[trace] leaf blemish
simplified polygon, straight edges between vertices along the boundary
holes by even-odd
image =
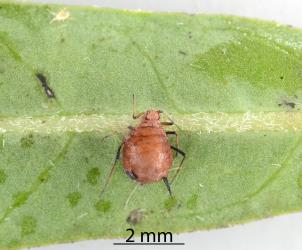
[[[30,216],[24,216],[21,223],[21,232],[22,236],[26,236],[35,233],[37,224],[37,221],[34,217]]]
[[[129,224],[135,225],[139,223],[143,220],[144,216],[144,210],[142,209],[135,209],[131,211],[128,216],[126,220]]]
[[[95,205],[96,210],[101,213],[105,213],[109,211],[111,207],[111,202],[109,201],[99,200]]]
[[[100,176],[100,170],[97,168],[93,168],[91,169],[87,172],[86,176],[88,183],[92,185],[93,186],[95,186],[97,184],[98,180],[98,179]]]
[[[193,194],[187,202],[187,208],[192,209],[196,208],[197,206],[198,196],[197,194]]]
[[[39,179],[41,183],[46,182],[49,180],[50,176],[48,171],[46,171],[42,172],[39,176]]]
[[[291,101],[283,101],[283,102],[278,104],[278,106],[283,106],[288,107],[292,109],[294,109],[296,105],[296,103]]]
[[[14,194],[12,200],[12,204],[8,207],[5,210],[3,214],[0,218],[0,224],[4,222],[13,211],[26,203],[26,202],[33,193],[36,192],[41,184],[39,178],[34,182],[32,183],[28,191],[24,191],[18,192]],[[49,160],[49,164],[43,172],[50,172],[61,160],[65,158],[65,156],[68,152],[69,147],[72,143],[74,136],[74,134],[70,134],[70,135],[64,146],[61,151],[58,155],[54,160],[54,162],[50,161]],[[40,176],[46,175],[47,174],[41,173]]]
[[[181,50],[179,50],[179,54],[181,54],[185,56],[187,55],[187,53]]]
[[[78,204],[80,200],[82,195],[80,194],[82,193],[77,192],[73,192],[71,193],[70,193],[66,196],[68,200],[70,205],[72,208],[78,205]]]
[[[44,91],[48,98],[55,98],[55,95],[53,91],[48,85],[46,77],[41,73],[36,73],[36,77],[37,77],[44,90]]]
[[[0,169],[0,185],[5,183],[7,176],[5,172],[5,171]]]
[[[23,137],[20,139],[20,143],[22,148],[27,148],[31,147],[34,143],[34,138],[33,134],[28,134],[27,136]]]
[[[170,197],[165,201],[164,205],[165,209],[169,211],[176,206],[177,202],[176,198],[174,197]]]
[[[50,12],[53,16],[54,14],[54,18],[50,21],[50,24],[57,21],[58,22],[64,21],[63,22],[67,19],[70,18],[70,12],[66,10],[68,9],[64,8],[63,9],[58,12],[59,13]]]
[[[14,195],[13,202],[13,206],[14,208],[19,207],[26,203],[26,202],[28,199],[30,195],[30,192],[18,192],[18,193]]]

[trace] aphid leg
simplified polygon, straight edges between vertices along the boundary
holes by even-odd
[[[136,114],[135,115],[136,107],[135,109],[136,104],[135,100],[135,96],[133,93],[133,101],[132,99],[133,103],[132,101],[133,106],[132,104],[133,117],[132,115],[133,119],[137,119],[143,115],[144,115],[144,112],[143,112]]]
[[[164,126],[171,126],[175,124],[172,122],[161,122],[161,125]]]
[[[124,208],[127,208],[129,202],[136,190],[139,184],[138,182],[136,185],[130,193],[125,203]]]
[[[173,120],[172,119],[168,117],[169,122],[161,122],[161,125],[164,126],[171,126],[175,124]]]
[[[130,179],[134,180],[138,179],[137,178],[136,174],[131,171],[125,170],[127,171],[125,171],[128,176],[130,177]]]
[[[141,117],[143,114],[144,116],[144,112],[142,112],[136,115],[133,114],[133,119],[137,119]]]
[[[181,150],[173,146],[171,146],[171,150],[172,149],[181,154],[183,157],[177,169],[176,173],[173,177],[171,183],[172,184],[176,178],[180,171],[186,156],[186,154]]]
[[[128,125],[128,129],[131,130],[135,130],[135,128],[134,127],[130,125],[129,127]]]
[[[102,190],[101,189],[100,197],[100,199],[103,195],[107,187],[110,182],[117,163],[120,158],[120,152],[122,147],[124,143],[123,141],[120,146],[118,148],[115,159],[114,164],[112,166],[106,181],[104,186]]]
[[[162,180],[163,178],[164,183],[167,188],[170,195],[171,197],[172,195],[171,188],[169,183],[167,177],[163,177]]]
[[[169,135],[175,135],[176,137],[176,147],[178,150],[179,146],[179,139],[178,135],[176,131],[166,131],[166,134]],[[177,150],[175,156],[179,155],[178,154],[178,151]]]

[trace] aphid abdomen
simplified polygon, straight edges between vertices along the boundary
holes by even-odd
[[[173,120],[165,121],[160,120],[160,115],[164,111],[152,109],[136,114],[135,109],[135,98],[133,94],[133,112],[132,117],[135,119],[141,118],[141,122],[136,128],[131,126],[128,127],[131,131],[129,136],[120,145],[116,153],[116,157],[109,173],[109,175],[101,192],[101,197],[109,183],[117,163],[120,158],[121,149],[123,148],[122,155],[123,166],[126,174],[132,179],[137,181],[143,184],[155,182],[162,180],[164,183],[170,195],[172,195],[171,186],[170,184],[174,181],[180,171],[186,156],[185,152],[178,148],[178,135],[176,131],[165,131],[162,126],[170,126],[174,124]],[[168,178],[169,169],[171,168],[173,160],[172,149],[183,156],[183,157],[171,182],[169,182]],[[172,135],[176,136],[176,147],[171,145],[168,141],[167,135]]]
[[[142,184],[155,182],[160,181],[163,177],[167,177],[168,173],[173,161],[172,153],[169,142],[163,129],[159,128],[149,127],[138,127],[125,141],[123,149],[123,165],[125,170],[134,173],[137,178],[136,180]]]

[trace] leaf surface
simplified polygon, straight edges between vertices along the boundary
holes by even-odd
[[[74,7],[63,8],[55,5],[32,5],[0,3],[0,240],[0,249],[26,247],[91,238],[125,237],[127,228],[132,227],[137,231],[163,231],[180,232],[222,227],[289,212],[302,210],[302,115],[300,110],[302,93],[302,31],[272,23],[233,17],[221,16],[149,13]],[[131,120],[131,97],[134,92],[137,98],[137,110],[144,111],[153,108],[163,109],[176,123],[175,128],[180,136],[180,148],[188,154],[183,169],[172,186],[174,196],[170,199],[163,183],[140,186],[126,177],[120,163],[101,202],[98,195],[105,182],[119,145],[128,132],[127,126],[138,124]],[[176,156],[170,178],[181,159]]]

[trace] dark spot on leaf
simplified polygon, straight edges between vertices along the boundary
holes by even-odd
[[[177,202],[176,198],[174,197],[170,197],[165,201],[164,205],[165,209],[169,211],[174,207],[176,206]]]
[[[23,137],[20,139],[21,147],[23,148],[27,148],[31,147],[34,143],[34,138],[33,134],[28,134],[27,136]]]
[[[79,202],[81,198],[81,193],[77,192],[71,192],[73,193],[69,193],[67,196],[68,199],[71,207],[73,207],[77,206],[77,205]]]
[[[18,192],[18,193],[14,195],[13,200],[13,207],[19,207],[23,205],[28,199],[30,195],[30,192]]]
[[[30,216],[25,216],[22,218],[21,227],[21,232],[22,236],[26,236],[35,233],[37,225],[37,221],[34,217]]]
[[[66,42],[65,41],[65,38],[61,38],[60,41],[62,43]]]
[[[94,186],[97,184],[99,176],[100,176],[100,172],[98,168],[94,168],[90,169],[87,173],[86,176],[88,183]]]
[[[128,216],[126,221],[130,224],[135,225],[139,223],[143,220],[144,216],[144,210],[140,209],[135,209],[131,211]]]
[[[197,206],[198,196],[197,194],[193,194],[187,202],[187,208],[192,209],[196,208]]]
[[[297,104],[291,101],[283,101],[283,102],[278,104],[278,106],[283,106],[288,107],[292,109],[294,109],[296,105]]]
[[[187,53],[181,50],[179,50],[179,54],[181,54],[185,56],[186,54],[187,56]]]
[[[6,180],[7,176],[5,172],[3,172],[5,171],[0,169],[0,184],[4,184]]]
[[[53,91],[49,86],[47,82],[47,80],[45,76],[41,73],[37,72],[39,73],[36,73],[36,77],[37,77],[40,83],[44,90],[44,91],[48,98],[55,98],[55,95]]]
[[[280,76],[280,79],[283,80],[284,78],[284,76]]]
[[[111,202],[109,201],[102,200],[98,201],[95,205],[96,210],[101,213],[105,213],[109,211],[111,207]]]
[[[296,104],[293,102],[286,102],[285,104],[288,106],[292,107],[290,108],[295,108]]]
[[[302,190],[302,172],[301,172],[298,178],[298,185]]]
[[[191,40],[192,36],[192,32],[188,32],[188,38],[190,38]]]
[[[39,176],[40,183],[41,182],[47,182],[49,180],[50,176],[48,171],[43,171]]]

